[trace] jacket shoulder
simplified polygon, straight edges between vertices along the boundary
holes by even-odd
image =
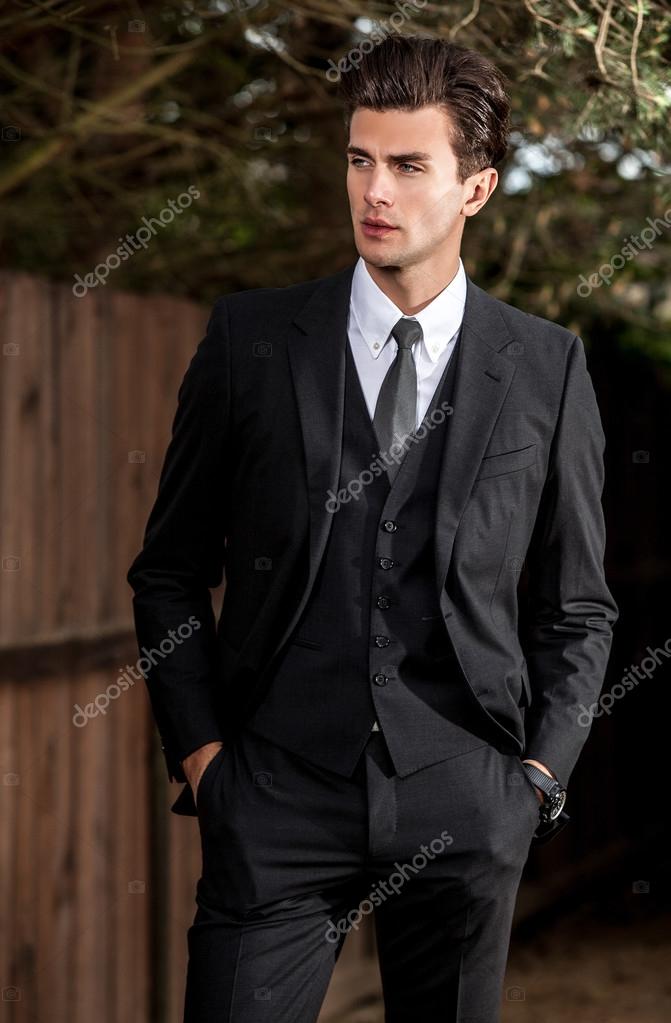
[[[569,329],[556,322],[534,314],[526,312],[508,303],[490,296],[513,336],[518,340],[525,340],[550,343],[567,351],[575,341],[576,334]]]
[[[221,295],[215,300],[213,312],[226,307],[231,317],[241,321],[244,317],[250,320],[273,318],[270,322],[274,323],[288,315],[293,316],[308,300],[314,291],[324,284],[336,279],[341,274],[334,274],[280,287],[263,287],[248,289]]]

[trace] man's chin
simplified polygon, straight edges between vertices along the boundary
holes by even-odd
[[[361,253],[362,257],[367,264],[381,270],[398,271],[404,267],[397,259],[393,260],[390,256],[384,257],[380,253],[370,255],[366,253]]]
[[[355,239],[355,246],[361,258],[367,263],[380,269],[398,269],[402,264],[399,260],[399,256],[398,252],[392,252],[390,247],[389,251],[384,251],[381,245],[370,244],[370,239]]]

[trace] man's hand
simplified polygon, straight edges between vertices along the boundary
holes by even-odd
[[[184,772],[191,787],[195,802],[198,786],[201,778],[208,764],[223,746],[223,742],[210,742],[200,747],[189,755],[181,762]]]
[[[556,778],[553,772],[540,762],[530,758],[522,759],[522,763],[529,763],[533,765],[550,777]],[[544,793],[535,784],[534,786],[540,803],[543,803],[544,799]]]

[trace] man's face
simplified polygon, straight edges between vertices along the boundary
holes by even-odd
[[[437,106],[426,106],[413,111],[389,110],[381,112],[360,108],[352,115],[347,153],[348,162],[347,185],[356,249],[366,262],[379,267],[406,267],[427,261],[452,245],[459,245],[464,219],[460,214],[468,191],[468,181],[462,185],[457,180],[457,162],[448,139],[448,114]],[[393,230],[378,230],[366,226],[364,220],[381,219],[392,225]]]

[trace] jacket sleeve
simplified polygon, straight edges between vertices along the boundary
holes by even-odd
[[[583,341],[575,335],[568,356],[565,383],[555,434],[552,442],[546,481],[527,557],[529,577],[530,629],[525,651],[532,697],[525,719],[526,744],[523,757],[538,759],[566,786],[591,727],[591,717],[583,712],[598,698],[602,687],[612,642],[612,628],[619,614],[604,577],[605,524],[601,503],[604,475],[603,453],[606,445],[593,385],[587,369]]]
[[[144,675],[171,780],[187,781],[179,761],[209,741],[223,741],[212,698],[217,686],[216,629],[210,591],[222,581],[227,520],[227,451],[230,398],[230,352],[226,299],[221,297],[214,305],[204,337],[198,345],[180,385],[171,436],[160,475],[157,495],[146,526],[142,547],[126,576],[134,592],[133,610],[140,657],[138,666]]]

